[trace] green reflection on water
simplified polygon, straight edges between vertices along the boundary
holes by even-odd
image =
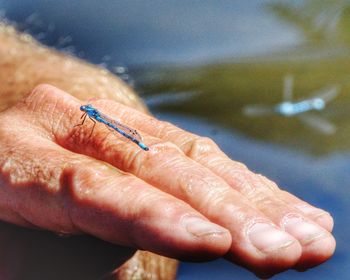
[[[201,117],[255,138],[304,150],[311,153],[320,155],[341,150],[346,150],[350,147],[348,139],[350,132],[350,82],[350,34],[348,30],[350,22],[350,5],[348,1],[300,1],[297,5],[290,1],[277,1],[264,7],[277,16],[283,21],[298,28],[305,38],[304,43],[292,49],[231,62],[223,62],[190,68],[182,67],[155,68],[147,72],[149,78],[139,85],[140,89],[147,96],[161,93],[190,91],[198,93],[189,100],[179,103],[161,104],[157,109]],[[294,96],[295,100],[308,98],[312,92],[329,85],[338,85],[341,89],[339,95],[320,112],[314,113],[336,125],[337,131],[332,135],[325,135],[305,124],[296,117],[286,117],[275,115],[264,116],[257,118],[246,117],[241,111],[248,104],[264,104],[272,106],[282,101],[283,78],[287,74],[294,75]]]

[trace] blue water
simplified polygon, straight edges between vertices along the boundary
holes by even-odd
[[[236,160],[242,161],[252,169],[273,179],[283,188],[319,207],[327,209],[335,218],[334,232],[337,242],[337,249],[333,258],[321,266],[302,273],[290,271],[278,275],[275,279],[347,279],[350,272],[350,225],[348,217],[350,213],[349,189],[350,175],[350,146],[347,142],[349,127],[348,115],[342,113],[342,104],[346,101],[347,91],[342,91],[342,99],[322,115],[334,121],[338,127],[338,133],[330,137],[320,136],[296,122],[282,118],[274,119],[274,127],[270,128],[271,118],[252,120],[229,110],[219,118],[211,108],[232,101],[232,111],[237,111],[242,102],[242,95],[238,96],[237,84],[232,84],[232,94],[226,87],[227,95],[211,99],[210,104],[195,103],[195,97],[190,101],[169,99],[169,94],[188,90],[197,94],[214,94],[200,77],[206,71],[210,72],[214,63],[231,64],[239,70],[256,61],[276,59],[283,62],[299,57],[309,62],[300,71],[304,76],[310,75],[308,66],[326,56],[329,61],[350,52],[348,35],[341,33],[344,17],[337,18],[337,10],[345,17],[349,8],[345,1],[323,1],[243,1],[208,1],[169,1],[91,1],[38,1],[0,0],[0,6],[7,17],[18,23],[19,28],[30,32],[44,43],[69,51],[94,63],[102,63],[111,70],[114,66],[127,66],[138,90],[152,106],[152,111],[161,119],[167,120],[196,133],[212,137],[226,153]],[[251,273],[224,260],[198,264],[181,263],[177,279],[256,279]],[[293,17],[283,20],[269,9],[268,3],[292,3],[292,8],[307,4],[299,21],[293,23]],[[272,93],[263,99],[258,90],[250,90],[246,100],[271,102],[278,100],[277,84],[282,82],[277,74],[268,81],[263,81],[266,91]],[[191,88],[185,80],[165,80],[158,65],[166,66],[169,73],[174,66],[189,70]],[[329,69],[329,82],[336,82],[337,73],[333,74]],[[335,11],[328,20],[322,10],[332,11],[333,7]],[[227,75],[227,69],[214,72],[222,77]],[[154,103],[154,95],[165,96]],[[59,45],[63,38],[69,38],[68,43]],[[258,83],[266,77],[254,77]],[[301,29],[306,23],[310,28]],[[310,50],[310,45],[318,48]],[[274,135],[269,137],[262,133]]]
[[[0,0],[0,4],[8,16],[21,22],[33,13],[38,16],[37,24],[41,22],[44,25],[54,24],[55,30],[46,39],[48,43],[54,44],[58,36],[70,35],[73,39],[73,45],[83,52],[89,60],[99,62],[107,54],[113,57],[115,63],[124,63],[128,65],[153,64],[185,63],[190,65],[231,57],[255,55],[273,49],[277,50],[289,46],[294,46],[299,39],[298,30],[280,22],[276,19],[261,12],[261,6],[265,1],[260,0],[244,1],[188,1],[184,0],[172,1],[155,0],[151,1],[114,1],[104,0],[97,2],[92,0],[78,1],[63,0],[59,1],[45,0],[47,1],[34,0],[20,1]]]

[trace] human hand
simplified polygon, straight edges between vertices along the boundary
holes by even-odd
[[[327,212],[311,206],[288,193],[282,191],[272,182],[260,175],[253,174],[243,165],[227,158],[211,140],[188,133],[168,123],[159,121],[138,111],[109,100],[96,100],[93,105],[103,112],[138,130],[150,148],[147,153],[123,137],[115,137],[103,126],[97,124],[91,136],[92,125],[75,126],[80,120],[79,101],[68,94],[48,85],[38,87],[22,102],[2,113],[0,117],[1,184],[0,193],[0,218],[21,225],[34,226],[62,233],[87,233],[117,244],[136,247],[172,257],[190,260],[203,260],[222,256],[249,269],[259,275],[270,275],[292,267],[303,269],[319,264],[332,256],[336,242],[330,233],[334,222]]]

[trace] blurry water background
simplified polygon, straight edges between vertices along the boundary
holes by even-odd
[[[350,207],[349,193],[350,175],[350,83],[350,2],[345,0],[302,0],[298,1],[224,0],[182,0],[124,1],[92,0],[78,1],[0,0],[0,7],[3,16],[17,23],[19,29],[31,33],[42,42],[106,67],[131,84],[146,101],[155,115],[161,119],[170,121],[187,130],[213,138],[231,158],[245,163],[252,169],[273,179],[282,187],[307,201],[332,213],[335,219],[334,233],[337,240],[337,249],[334,257],[323,265],[302,273],[290,271],[278,275],[275,279],[348,279],[350,272],[350,225],[349,221]],[[243,114],[244,108],[251,104],[263,104],[271,107],[282,101],[283,82],[286,75],[294,76],[294,96],[296,100],[308,98],[318,89],[332,85],[338,86],[339,95],[327,105],[324,110],[314,113],[314,122],[310,124],[302,121],[299,117],[285,117],[274,114],[252,118]],[[181,263],[177,279],[256,279],[252,274],[224,260],[198,264]],[[336,128],[334,133],[324,133],[316,127],[323,125],[321,119]],[[27,267],[27,277],[31,269]]]

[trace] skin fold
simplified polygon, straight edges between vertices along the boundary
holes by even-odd
[[[39,45],[26,35],[17,34],[11,27],[2,26],[0,33],[0,74],[1,113],[0,122],[0,220],[28,227],[33,227],[66,234],[88,234],[112,243],[144,250],[172,258],[194,261],[201,261],[223,257],[246,268],[261,277],[267,277],[288,269],[306,269],[326,261],[334,253],[335,241],[332,235],[333,219],[326,211],[314,207],[279,188],[276,184],[263,176],[252,172],[244,165],[227,157],[211,139],[194,135],[171,124],[152,117],[133,91],[109,72]],[[142,135],[144,143],[151,149],[146,152],[123,137],[116,136],[102,125],[97,124],[91,134],[93,123],[87,119],[84,125],[79,126],[81,114],[79,107],[92,97],[97,97],[92,103],[103,113],[138,131]],[[162,270],[149,265],[149,269],[158,273]]]

